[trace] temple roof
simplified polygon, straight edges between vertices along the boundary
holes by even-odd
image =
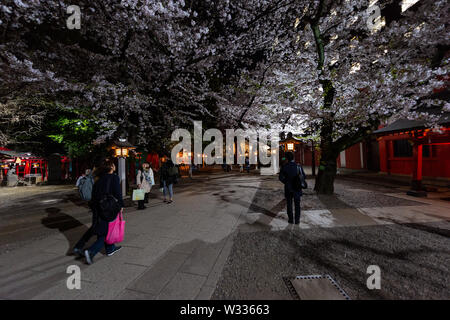
[[[422,120],[417,120],[399,119],[383,128],[378,130],[374,131],[374,134],[381,134],[397,132],[406,130],[417,129],[422,129],[427,127],[426,121]],[[450,113],[444,113],[436,124],[443,125],[450,124]]]

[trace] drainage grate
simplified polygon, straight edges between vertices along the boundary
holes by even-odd
[[[327,275],[309,275],[305,276],[302,276],[283,278],[290,292],[294,299],[303,300],[350,300],[350,298],[331,276]]]

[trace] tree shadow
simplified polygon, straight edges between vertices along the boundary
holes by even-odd
[[[65,255],[71,255],[71,251],[77,242],[80,235],[85,233],[88,229],[85,225],[78,220],[67,214],[61,212],[61,209],[54,207],[44,209],[47,213],[47,217],[41,219],[41,223],[46,227],[50,229],[58,229],[66,238],[69,244],[69,248]],[[81,226],[81,230],[78,232],[69,232],[72,230]]]
[[[62,198],[62,203],[66,203],[70,202],[77,206],[82,207],[89,208],[88,203],[88,201],[82,200],[79,195],[78,193],[71,193],[66,195],[65,195],[63,199]]]

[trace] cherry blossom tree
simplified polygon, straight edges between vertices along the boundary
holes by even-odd
[[[239,1],[217,0],[133,0],[111,1],[63,0],[4,0],[0,6],[0,107],[15,120],[25,110],[37,131],[49,108],[62,107],[88,118],[98,127],[95,143],[102,144],[118,136],[127,136],[132,143],[153,149],[164,148],[175,127],[192,127],[192,120],[207,119],[219,127],[261,128],[297,132],[307,130],[314,133],[320,141],[321,162],[315,188],[319,193],[332,193],[336,167],[336,159],[340,151],[366,137],[385,119],[399,117],[428,119],[431,125],[437,119],[427,112],[430,106],[442,107],[446,99],[446,94],[432,95],[434,88],[446,88],[448,76],[448,3],[443,0],[421,0],[403,13],[400,0],[311,0],[255,0]],[[73,12],[66,9],[74,5],[80,8],[80,29],[68,28],[67,20]],[[11,142],[14,125],[5,130],[1,126],[2,143]],[[382,18],[374,21],[374,5],[379,6]]]
[[[433,89],[445,87],[443,79],[449,73],[448,56],[448,24],[447,19],[449,7],[446,1],[422,1],[402,14],[399,1],[378,1],[382,15],[389,14],[377,28],[371,28],[371,12],[368,1],[320,1],[303,2],[302,14],[293,19],[289,29],[281,29],[274,39],[273,46],[266,62],[250,81],[248,76],[242,78],[251,88],[247,93],[253,105],[252,117],[264,119],[266,123],[275,123],[295,132],[314,131],[320,140],[321,161],[315,187],[316,192],[328,194],[333,192],[333,184],[336,173],[336,162],[339,152],[367,137],[383,120],[390,118],[427,119],[432,126],[440,116],[430,112],[437,106],[442,110],[446,100],[445,95],[433,95]],[[263,75],[265,80],[255,84],[255,79]],[[250,123],[255,123],[255,119],[249,119]]]
[[[216,118],[217,112],[215,93],[225,83],[231,81],[238,70],[250,68],[263,58],[262,52],[270,40],[266,39],[268,23],[264,18],[274,12],[283,13],[289,1],[253,1],[238,2],[213,0],[171,1],[129,0],[125,1],[41,0],[28,1],[5,0],[0,7],[0,65],[1,71],[0,102],[7,106],[6,102],[19,98],[23,100],[52,102],[70,109],[77,109],[95,119],[100,129],[95,143],[102,143],[118,135],[125,135],[134,143],[141,145],[158,144],[168,132],[179,126],[187,126],[194,118]],[[69,15],[67,9],[75,5],[80,8],[80,29],[68,29],[67,22]],[[275,24],[279,21],[272,19]]]

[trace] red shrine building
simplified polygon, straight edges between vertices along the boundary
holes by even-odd
[[[412,176],[412,189],[416,191],[422,191],[422,177],[433,178],[450,179],[450,115],[440,120],[437,128],[432,129],[425,126],[423,122],[408,120],[399,120],[385,127],[374,132],[378,137],[380,157],[380,171],[389,174],[393,174],[408,175]]]
[[[374,132],[375,137],[372,141],[377,144],[363,142],[356,144],[341,152],[338,158],[338,167],[352,169],[368,169],[391,175],[397,175],[410,176],[412,180],[410,195],[422,196],[426,194],[422,184],[422,178],[445,180],[450,181],[450,115],[446,115],[441,118],[436,128],[428,128],[424,122],[409,120],[398,120]]]

